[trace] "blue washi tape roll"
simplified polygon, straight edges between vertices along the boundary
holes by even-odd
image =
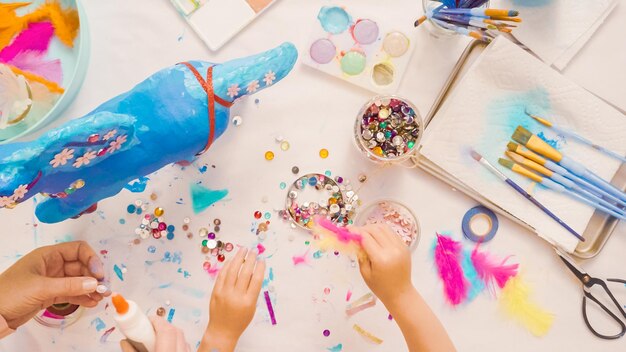
[[[498,229],[499,223],[495,213],[489,209],[483,206],[477,206],[467,211],[462,220],[462,231],[466,238],[474,242],[481,243],[490,241],[495,235]],[[489,224],[488,230],[483,233],[475,233],[473,230],[471,225],[474,220],[482,217],[487,220]]]

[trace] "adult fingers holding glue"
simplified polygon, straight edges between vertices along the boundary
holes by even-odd
[[[104,279],[104,271],[102,262],[91,247],[86,242],[76,241],[38,248],[24,256],[0,275],[0,338],[25,323],[32,318],[41,310],[53,304],[64,303],[70,303],[87,307],[95,307],[103,298],[103,294],[96,292],[98,281]]]
[[[150,318],[150,321],[154,329],[155,337],[154,352],[189,352],[191,351],[190,347],[186,341],[184,334],[181,330],[170,324],[162,317],[155,316]],[[140,351],[133,346],[132,342],[125,339],[120,341],[120,346],[123,352],[137,352]]]
[[[266,266],[265,260],[258,260],[256,251],[240,248],[234,258],[226,263],[217,277],[210,301],[210,318],[208,326],[198,351],[207,352],[217,350],[221,352],[234,351],[239,338],[252,320],[256,309],[256,304],[261,288]]]
[[[362,246],[367,255],[359,258],[360,270],[365,282],[375,295],[380,299],[396,321],[402,332],[410,351],[456,351],[443,326],[413,285],[411,281],[411,260],[410,251],[398,235],[385,225],[374,224],[361,227],[350,227],[350,231],[362,235]]]

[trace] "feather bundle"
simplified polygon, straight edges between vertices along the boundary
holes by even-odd
[[[10,62],[19,54],[25,52],[45,53],[48,49],[54,33],[54,29],[51,22],[39,22],[35,23],[31,23],[26,30],[22,31],[10,44],[0,51],[0,61],[5,62]]]
[[[481,278],[479,277],[477,272],[472,261],[471,254],[470,250],[463,250],[462,268],[465,276],[470,286],[468,293],[468,301],[472,301],[478,294],[484,290],[485,284]]]
[[[471,260],[478,276],[489,289],[491,293],[495,295],[495,286],[503,288],[508,281],[517,274],[519,264],[505,264],[509,257],[507,257],[500,261],[484,251],[478,251],[479,245],[478,243],[471,254]]]
[[[546,335],[551,328],[554,318],[552,314],[546,311],[530,300],[530,290],[526,283],[523,282],[519,275],[509,279],[502,290],[499,301],[501,306],[507,314],[520,323],[534,335],[540,337]]]
[[[331,221],[323,217],[319,216],[314,218],[313,227],[310,229],[316,238],[315,244],[319,249],[324,251],[329,250],[337,250],[346,253],[350,253],[359,256],[366,255],[362,248],[362,236],[351,232],[347,229],[336,225]]]
[[[56,35],[62,43],[69,47],[73,47],[73,41],[78,31],[79,25],[79,21],[78,12],[72,8],[63,9],[58,1],[48,1],[30,13],[20,17],[16,15],[15,10],[20,7],[27,5],[29,3],[23,3],[0,5],[0,49],[4,48],[10,43],[14,36],[26,29],[30,23],[48,21],[52,23]]]
[[[0,64],[0,129],[6,128],[9,124],[17,122],[24,113],[29,109],[32,104],[32,100],[30,99],[28,86],[23,76],[14,74],[8,66]]]
[[[443,282],[445,295],[449,303],[453,305],[457,305],[463,302],[468,297],[469,283],[465,277],[461,264],[461,256],[462,246],[460,242],[456,241],[449,237],[437,234],[436,239],[436,243],[434,251],[434,257],[439,276]]]

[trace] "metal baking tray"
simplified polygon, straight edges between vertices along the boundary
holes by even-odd
[[[586,242],[580,242],[572,254],[579,258],[586,259],[596,256],[601,250],[617,226],[619,220],[596,210],[592,216],[583,234]],[[424,121],[426,128],[437,113],[463,76],[488,45],[481,41],[472,41],[462,54]],[[536,233],[537,231],[531,226],[490,201],[430,162],[424,162],[417,157],[417,166],[423,170],[438,178],[498,213]],[[623,164],[610,182],[622,190],[626,190],[626,164]]]

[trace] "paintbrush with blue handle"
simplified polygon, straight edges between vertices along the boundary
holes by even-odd
[[[471,150],[470,153],[473,158],[488,169],[491,172],[518,192],[558,223],[569,232],[581,241],[585,241],[585,239],[579,234],[556,215],[553,213],[517,184],[497,169],[492,165],[485,159],[480,154],[473,150]]]
[[[542,177],[514,162],[509,160],[500,158],[498,161],[501,165],[546,187],[559,193],[565,194],[573,198],[594,208],[604,212],[621,220],[626,220],[626,216],[622,213],[619,213],[603,206],[598,203],[586,198],[581,195],[567,189],[562,185],[555,182],[548,178]]]
[[[528,111],[525,111],[526,114],[545,126],[549,127],[558,133],[572,138],[595,149],[604,154],[614,158],[622,162],[626,162],[626,157],[599,145],[596,144],[573,131],[569,130],[554,123],[545,119],[529,113]]]
[[[626,194],[608,182],[604,180],[586,168],[586,167],[561,153],[540,138],[536,136],[522,126],[518,126],[513,134],[512,139],[539,154],[557,163],[579,177],[583,178],[621,200],[626,202]]]
[[[626,203],[594,185],[571,173],[564,168],[553,162],[513,142],[509,142],[507,145],[508,150],[533,161],[549,170],[574,182],[585,189],[589,192],[597,196],[601,197],[622,207],[626,207]]]

